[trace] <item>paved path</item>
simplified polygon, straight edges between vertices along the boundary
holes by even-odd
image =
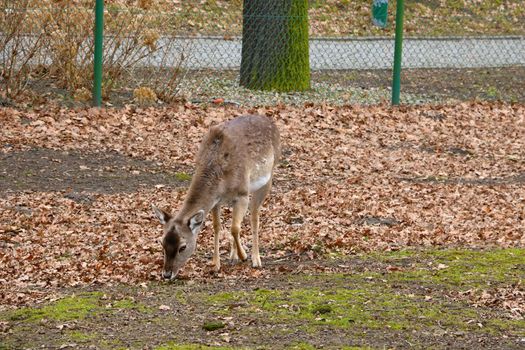
[[[408,68],[445,68],[494,67],[514,65],[525,65],[525,37],[479,37],[477,38],[463,38],[405,39],[403,54],[403,67]],[[335,39],[310,39],[310,59],[312,70],[328,69],[375,69],[388,68],[392,66],[394,43],[393,39],[387,38],[339,38]],[[170,54],[166,56],[161,53],[143,63],[157,65],[161,64],[161,57],[169,57],[163,64],[173,64],[183,51],[186,58],[183,66],[190,69],[209,68],[235,69],[240,66],[241,54],[241,39],[225,40],[221,38],[206,37],[204,38],[175,38],[168,42],[166,38],[160,41],[161,46],[169,47]]]
[[[525,36],[509,37],[436,38],[428,39],[405,38],[403,45],[403,68],[456,68],[497,67],[515,65],[525,66]],[[241,38],[225,40],[221,37],[176,37],[174,38],[163,38],[158,41],[159,51],[141,60],[142,65],[155,66],[178,66],[181,55],[185,56],[181,67],[192,69],[238,69],[241,61]],[[353,38],[314,38],[310,40],[310,61],[312,70],[373,69],[392,68],[394,40],[390,38]],[[44,51],[42,58],[32,60],[36,63],[50,63],[49,52]],[[34,37],[26,37],[27,43],[22,45],[22,49],[29,48]],[[105,50],[111,50],[108,40],[105,46]]]

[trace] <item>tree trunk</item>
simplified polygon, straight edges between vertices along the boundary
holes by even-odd
[[[244,0],[243,17],[243,29],[242,52],[240,76],[240,85],[250,89],[263,90],[271,90],[284,92],[293,91],[303,91],[310,88],[309,48],[308,35],[308,0]]]

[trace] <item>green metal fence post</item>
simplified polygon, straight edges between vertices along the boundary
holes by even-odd
[[[104,4],[104,0],[96,0],[95,9],[95,17],[94,40],[94,68],[93,91],[93,103],[95,107],[100,107],[102,103],[102,69],[103,47],[103,28]]]
[[[392,95],[392,105],[399,105],[400,101],[400,77],[401,69],[402,53],[403,31],[404,2],[404,0],[397,0],[396,18],[395,39],[394,62],[393,76]]]

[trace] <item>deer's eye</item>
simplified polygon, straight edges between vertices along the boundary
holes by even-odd
[[[182,245],[181,248],[180,246],[178,252],[181,253],[184,251],[185,251],[186,247],[186,245]]]

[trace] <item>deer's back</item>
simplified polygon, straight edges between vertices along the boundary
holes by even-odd
[[[212,127],[202,142],[197,159],[196,175],[212,181],[222,182],[225,191],[235,188],[252,192],[266,183],[271,177],[273,169],[280,156],[280,143],[278,130],[274,122],[268,117],[256,115],[248,115],[239,117],[216,126]]]

